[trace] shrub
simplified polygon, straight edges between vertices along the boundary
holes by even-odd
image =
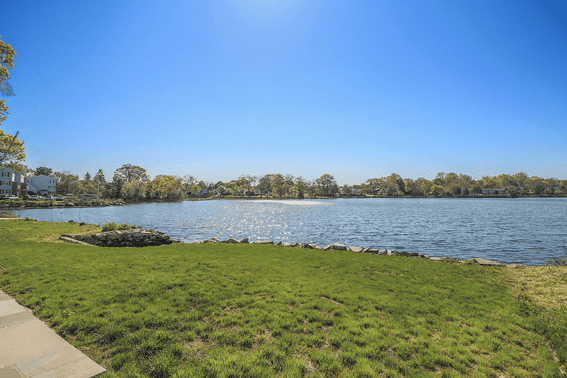
[[[104,225],[102,229],[103,232],[112,231],[116,230],[118,227],[118,225],[117,224],[113,222],[109,222]]]
[[[136,225],[129,225],[128,223],[124,223],[120,225],[117,224],[113,222],[109,222],[104,225],[102,229],[103,232],[118,230],[126,230],[135,229],[139,227]]]
[[[555,266],[562,267],[567,266],[567,259],[565,259],[557,257],[553,257],[553,259],[547,262],[546,265],[549,266]],[[565,256],[567,257],[567,249],[567,245],[564,245],[563,248],[565,251]]]

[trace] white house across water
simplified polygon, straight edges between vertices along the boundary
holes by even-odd
[[[43,175],[38,176],[30,177],[26,180],[28,186],[27,190],[40,195],[56,195],[56,179],[52,177]]]
[[[23,173],[6,168],[0,168],[0,195],[10,195],[19,196],[25,194],[26,190],[25,177]]]

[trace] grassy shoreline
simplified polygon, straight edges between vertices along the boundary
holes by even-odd
[[[299,377],[450,376],[492,377],[507,376],[561,376],[567,354],[560,338],[565,335],[567,270],[558,267],[538,271],[533,268],[483,267],[470,264],[449,264],[403,257],[367,255],[338,251],[322,251],[266,245],[188,244],[141,248],[95,248],[61,243],[56,239],[60,234],[100,232],[99,226],[40,222],[1,222],[0,227],[0,264],[7,270],[0,270],[0,288],[31,309],[69,341],[109,370],[104,377],[133,376],[164,377],[295,376]]]

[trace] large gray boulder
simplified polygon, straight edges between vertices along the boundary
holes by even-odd
[[[349,245],[348,250],[356,253],[361,253],[363,250],[363,248],[355,246],[350,246]]]

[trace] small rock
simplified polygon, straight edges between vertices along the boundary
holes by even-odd
[[[504,265],[504,264],[489,260],[482,258],[473,258],[472,261],[475,262],[480,265],[485,266],[500,266]]]
[[[350,246],[349,245],[348,250],[356,253],[359,253],[363,251],[363,248],[354,246]]]
[[[233,238],[229,238],[229,239],[222,241],[222,243],[226,243],[233,244],[239,243],[239,241]]]

